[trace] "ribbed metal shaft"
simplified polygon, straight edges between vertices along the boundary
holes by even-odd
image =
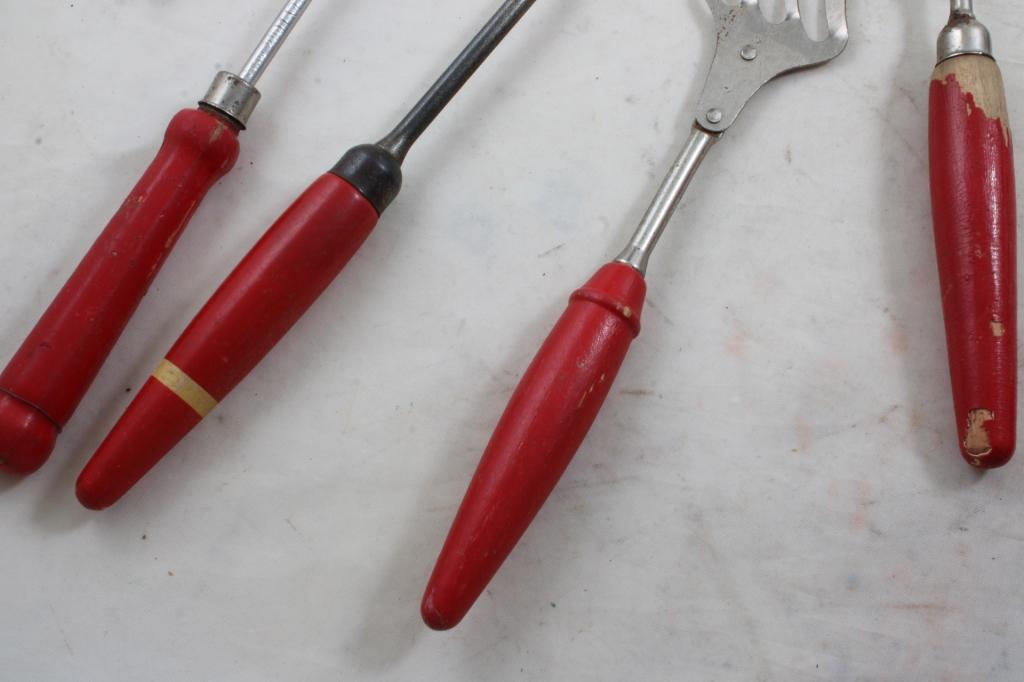
[[[256,84],[309,5],[311,0],[289,0],[266,33],[238,75],[242,80],[251,85]]]

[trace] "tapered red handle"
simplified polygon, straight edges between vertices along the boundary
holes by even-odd
[[[630,266],[614,262],[607,265],[571,297],[569,306],[545,341],[515,391],[490,440],[455,519],[427,587],[421,609],[424,620],[434,630],[454,627],[465,615],[522,536],[567,467],[595,419],[632,342],[640,330],[640,315],[646,292],[644,278]]]
[[[930,170],[934,228],[956,422],[962,457],[976,468],[994,468],[1006,464],[1014,454],[1016,429],[1017,356],[1016,199],[1011,137],[1001,74],[994,59],[977,55],[961,55],[940,63],[932,78],[930,96]]]
[[[338,275],[371,232],[379,216],[368,200],[346,181],[328,172],[312,184],[287,210],[250,251],[191,322],[80,474],[77,485],[77,496],[84,506],[100,510],[116,502],[209,413],[270,351]]]
[[[38,469],[49,455],[60,428],[69,420],[202,199],[215,182],[233,168],[239,153],[238,131],[234,124],[213,113],[200,109],[180,111],[172,120],[157,156],[6,367],[0,379],[0,468],[23,475]]]

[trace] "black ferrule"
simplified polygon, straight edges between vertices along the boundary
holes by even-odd
[[[385,210],[399,193],[402,183],[401,163],[390,152],[377,145],[367,144],[351,148],[333,168],[330,172],[342,178],[354,186],[374,207],[379,215]]]

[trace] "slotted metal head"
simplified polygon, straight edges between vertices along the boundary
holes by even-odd
[[[781,75],[827,62],[841,54],[848,42],[848,29],[846,17],[846,0],[805,0],[823,5],[827,26],[827,36],[820,40],[812,39],[805,26],[796,0],[786,0],[786,15],[780,22],[772,23],[765,16],[757,0],[741,0],[739,5],[728,4],[722,0],[706,0],[714,16],[717,38],[716,52],[698,108],[697,123],[708,131],[723,132],[730,127],[748,101],[764,84]]]

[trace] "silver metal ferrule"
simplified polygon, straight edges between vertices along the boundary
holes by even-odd
[[[695,124],[688,140],[664,181],[628,245],[615,260],[633,267],[642,274],[646,274],[649,260],[653,250],[670,221],[697,170],[711,147],[721,135],[710,132]]]
[[[941,62],[959,55],[970,54],[992,57],[992,47],[990,34],[987,28],[975,18],[973,7],[973,0],[950,0],[951,10],[949,22],[940,34],[937,46],[937,61]]]
[[[244,130],[249,119],[260,99],[261,95],[255,87],[238,76],[222,70],[217,75],[200,104],[213,108],[236,121]]]
[[[271,25],[237,76],[224,70],[218,73],[200,104],[217,110],[236,121],[243,130],[247,126],[249,119],[261,98],[260,93],[255,86],[308,7],[311,0],[288,0]]]

